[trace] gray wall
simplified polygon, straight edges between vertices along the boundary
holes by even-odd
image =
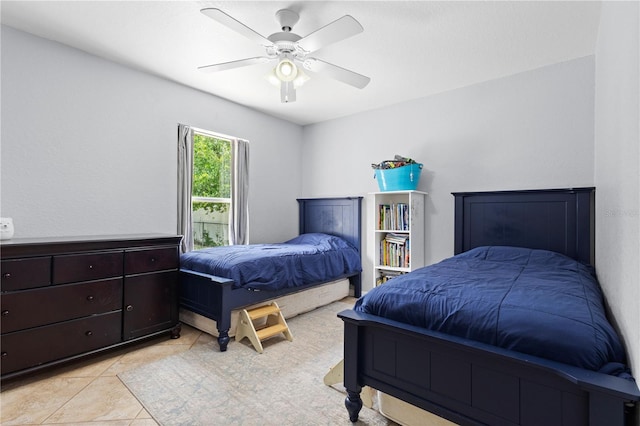
[[[412,157],[425,165],[418,189],[427,192],[425,237],[426,264],[433,263],[453,254],[453,199],[451,192],[464,191],[574,187],[593,185],[594,139],[593,131],[594,109],[594,58],[591,56],[567,62],[354,116],[305,127],[303,156],[305,175],[303,191],[306,195],[361,194],[379,190],[370,165],[400,154]],[[366,246],[364,289],[371,287],[373,253],[368,240]],[[372,213],[367,215],[366,237],[371,226]],[[372,210],[371,201],[367,199],[367,212]]]
[[[300,165],[302,129],[298,126],[186,87],[109,62],[75,49],[2,26],[2,44],[1,215],[14,218],[15,237],[176,232],[177,122],[247,139],[251,142],[250,184],[251,242],[280,241],[297,235],[297,207],[295,199],[301,190],[301,170]]]
[[[639,21],[640,7],[637,2],[603,2],[596,55],[595,150],[595,183],[597,188],[596,207],[596,270],[612,313],[624,339],[636,380],[640,375],[640,310],[638,305],[640,300],[640,139],[639,55],[640,47]]]

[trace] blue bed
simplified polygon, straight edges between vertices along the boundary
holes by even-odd
[[[455,193],[454,257],[393,279],[363,296],[352,309],[339,313],[344,323],[344,384],[348,395],[345,402],[351,421],[356,422],[362,405],[360,393],[363,386],[368,386],[460,424],[485,425],[605,426],[630,424],[637,420],[637,403],[640,399],[640,390],[624,365],[625,355],[619,340],[606,317],[602,295],[593,273],[595,188]]]
[[[341,197],[337,198],[316,198],[298,199],[299,213],[299,236],[283,243],[242,246],[232,246],[194,251],[181,256],[179,295],[181,308],[215,321],[218,332],[218,343],[221,351],[226,351],[228,345],[232,311],[289,294],[300,292],[340,279],[348,278],[354,296],[359,297],[361,293],[361,269],[360,258],[361,236],[361,197]]]
[[[624,351],[617,335],[607,319],[600,290],[592,268],[559,253],[543,250],[502,246],[482,246],[390,280],[384,285],[375,288],[357,301],[354,310],[453,335],[595,371],[626,373]]]
[[[337,236],[323,233],[306,233],[282,243],[227,246],[208,248],[194,251],[181,255],[180,268],[232,279],[235,288],[244,288],[254,290],[278,290],[286,288],[294,288],[314,283],[325,282],[359,273],[362,269],[359,250],[347,241]]]

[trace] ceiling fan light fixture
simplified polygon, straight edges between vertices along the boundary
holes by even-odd
[[[270,72],[265,75],[264,77],[270,84],[274,86],[279,87],[281,83],[281,80],[277,77],[275,72],[275,68],[273,68]]]
[[[302,69],[298,67],[296,77],[292,81],[295,88],[299,88],[303,86],[306,82],[310,80],[310,77],[305,73],[304,73]],[[274,68],[263,77],[272,85],[279,87],[284,80],[280,79],[276,73],[276,68]]]
[[[298,68],[297,76],[296,77],[293,81],[294,88],[299,88],[303,86],[310,78],[307,74],[303,72],[301,68]]]
[[[284,58],[276,65],[275,70],[275,74],[280,81],[286,82],[290,82],[295,80],[298,75],[298,68],[289,58]]]
[[[301,68],[297,68],[296,78],[291,81],[282,81],[276,74],[276,68],[273,68],[269,73],[264,76],[267,81],[272,85],[280,88],[281,96],[281,103],[290,103],[296,101],[296,90],[306,83],[310,78],[307,74],[303,72]]]

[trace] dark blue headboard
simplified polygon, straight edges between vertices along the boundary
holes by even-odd
[[[479,246],[494,245],[515,246],[556,251],[588,264],[594,265],[594,211],[595,187],[579,188],[535,190],[478,192],[460,192],[452,193],[455,197],[455,255]]]
[[[340,198],[318,198],[298,199],[299,207],[299,234],[319,232],[338,236],[349,242],[361,252],[361,207],[362,197],[344,197]],[[361,272],[356,275],[349,277],[356,298],[361,296]]]
[[[318,198],[298,199],[299,207],[299,234],[318,232],[339,236],[349,242],[361,252],[361,205],[362,197],[345,197],[341,198]]]

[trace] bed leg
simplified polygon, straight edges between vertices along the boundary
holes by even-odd
[[[348,397],[345,400],[345,406],[349,414],[350,421],[353,423],[357,422],[358,420],[359,413],[363,405],[362,400],[360,396],[360,392],[358,392],[347,390]]]
[[[181,323],[178,323],[175,327],[171,329],[171,339],[176,339],[180,338],[181,328]]]
[[[218,330],[219,332],[218,341],[220,349],[221,352],[225,352],[227,349],[228,344],[230,340],[228,333],[228,330]]]

